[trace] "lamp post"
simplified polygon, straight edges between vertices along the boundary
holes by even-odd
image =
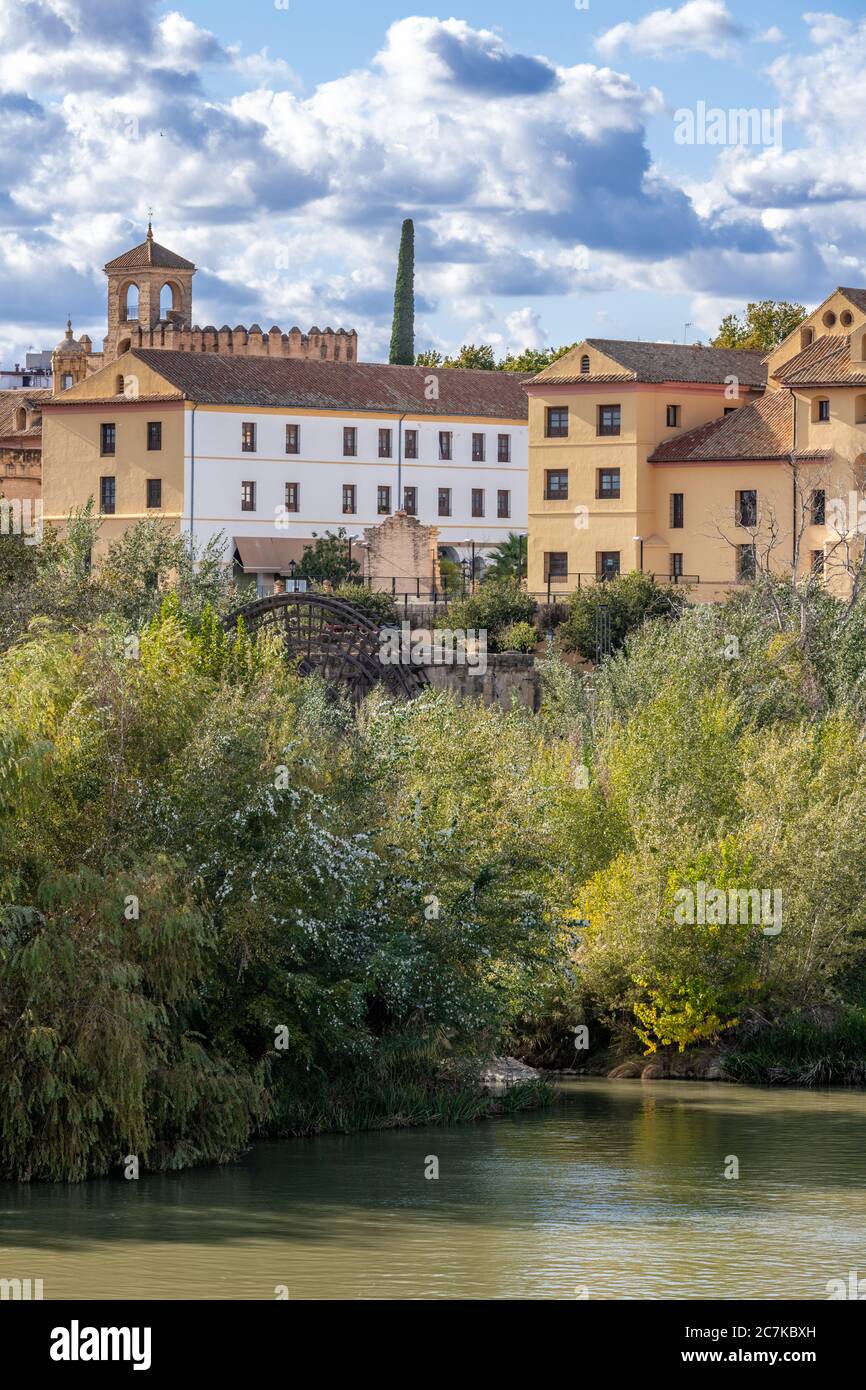
[[[523,574],[523,547],[524,537],[522,533],[518,533],[518,583],[522,582]]]
[[[469,562],[465,557],[459,562],[462,574],[462,595],[464,598],[466,594],[467,576],[467,571],[469,564]]]
[[[639,543],[640,547],[640,572],[643,573],[644,563],[644,539],[641,535],[636,535],[632,537],[635,543]]]
[[[296,591],[295,586],[296,582],[295,578],[297,566],[297,562],[292,558],[289,562],[289,571],[291,588],[292,592]]]
[[[470,537],[463,541],[462,544],[467,545],[471,547],[471,559],[470,582],[470,593],[474,592],[474,587],[476,563],[476,552],[475,539]]]

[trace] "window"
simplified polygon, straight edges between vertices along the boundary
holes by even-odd
[[[472,438],[472,458],[473,462],[485,461],[485,435],[482,433],[473,433]]]
[[[756,561],[755,548],[753,544],[746,544],[737,546],[737,576],[739,580],[746,581],[754,579],[756,571]]]
[[[621,409],[619,404],[613,405],[603,405],[598,407],[597,435],[602,436],[616,436],[620,435],[621,419]]]
[[[546,438],[567,437],[569,432],[568,407],[548,407],[546,413]]]
[[[753,490],[744,490],[736,492],[735,501],[735,517],[737,525],[743,527],[753,527],[757,525],[757,492]]]
[[[148,451],[160,451],[162,447],[162,425],[160,421],[148,422],[147,427],[147,447]]]
[[[451,488],[438,488],[438,515],[441,517],[451,515]]]
[[[580,363],[580,374],[589,374],[590,370],[590,357],[585,353],[581,358]]]
[[[100,480],[100,512],[107,515],[114,514],[116,507],[116,478],[112,476],[102,476]]]
[[[497,514],[498,518],[503,519],[510,518],[510,491],[501,489],[497,491]]]
[[[452,456],[452,433],[448,431],[439,431],[439,458],[442,460],[451,460]]]
[[[811,524],[825,526],[826,506],[825,490],[818,489],[812,492],[810,500],[810,516]]]
[[[675,493],[670,495],[670,528],[677,529],[683,528],[684,524],[684,494],[680,493]]]
[[[814,331],[810,328],[802,328],[800,336],[800,347],[802,351],[811,344],[814,338]]]
[[[123,374],[116,377],[115,388],[115,395],[125,395],[125,383]]]
[[[828,398],[822,398],[817,401],[817,411],[816,420],[819,422],[828,422],[830,419],[830,403]]]
[[[484,517],[484,489],[476,488],[471,489],[471,515],[474,517]]]
[[[620,552],[596,552],[596,573],[598,578],[606,581],[614,578],[620,574]]]
[[[810,557],[811,571],[813,575],[819,576],[823,575],[824,571],[825,556],[823,550],[811,550]]]
[[[342,490],[342,511],[344,515],[353,515],[356,511],[356,485],[344,484]]]
[[[499,463],[509,463],[511,460],[511,436],[508,434],[498,434],[498,453],[497,455]]]
[[[417,459],[418,455],[418,431],[414,429],[405,431],[404,441],[405,445],[405,457],[408,459]]]
[[[343,434],[343,456],[350,457],[356,456],[357,450],[357,431],[355,427],[344,427]]]
[[[296,482],[287,482],[285,485],[285,510],[288,512],[299,512],[299,484]]]
[[[672,552],[670,556],[670,577],[676,579],[681,578],[683,574],[683,553]]]
[[[677,405],[672,405],[668,404],[666,408],[666,426],[669,428],[675,428],[679,426],[680,420],[680,407]]]
[[[568,576],[568,552],[545,552],[544,557],[544,580],[566,580]]]
[[[381,515],[390,513],[391,509],[391,487],[383,484],[377,487],[377,512]]]
[[[148,479],[146,483],[146,505],[148,509],[159,509],[162,505],[162,486],[161,479]]]
[[[255,511],[256,507],[256,484],[252,481],[243,481],[241,484],[241,511]]]
[[[286,433],[285,452],[288,454],[298,454],[300,451],[300,428],[299,424],[286,424]]]
[[[378,432],[378,456],[381,458],[390,458],[392,455],[392,430],[389,428],[380,428]]]
[[[62,390],[70,389],[73,385],[73,375],[70,373],[63,373],[61,381]]]
[[[100,451],[102,456],[114,455],[116,448],[116,427],[114,423],[103,423],[100,427]]]
[[[242,425],[242,435],[241,446],[243,452],[255,452],[257,446],[256,442],[257,428],[254,423],[244,422]]]
[[[727,416],[736,412],[737,407],[729,406],[724,408],[724,416]]]
[[[597,469],[597,475],[596,498],[601,499],[620,499],[620,469]]]
[[[568,500],[568,470],[545,470],[545,481],[544,496],[545,500]]]
[[[406,514],[412,516],[417,516],[417,487],[413,486],[405,486],[403,494],[403,509]]]

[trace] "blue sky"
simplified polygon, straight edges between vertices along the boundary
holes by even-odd
[[[142,239],[148,205],[154,206],[157,239],[196,261],[195,316],[198,323],[356,327],[366,359],[386,356],[397,243],[402,217],[415,217],[417,240],[417,347],[491,341],[500,351],[595,336],[707,339],[725,312],[759,296],[817,302],[836,284],[866,284],[863,229],[866,176],[858,137],[863,127],[866,26],[860,5],[843,0],[824,11],[779,0],[688,0],[663,6],[636,0],[465,1],[443,9],[370,0],[252,0],[244,6],[222,0],[4,0],[0,13],[0,362],[58,341],[67,314],[99,344],[105,319],[103,262]],[[782,115],[771,143],[744,141],[723,125],[725,144],[681,143],[685,116],[704,109],[755,108]]]

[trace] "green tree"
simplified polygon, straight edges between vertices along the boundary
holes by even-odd
[[[537,373],[569,352],[575,344],[552,347],[544,349],[525,348],[521,353],[515,355],[509,352],[498,364],[500,370]]]
[[[432,368],[443,366],[443,357],[441,353],[434,349],[428,349],[416,355],[415,365]]]
[[[405,219],[402,225],[395,289],[393,320],[389,360],[390,364],[413,365],[415,360],[414,349],[414,227],[412,219]]]
[[[585,658],[594,658],[596,651],[596,614],[603,605],[609,613],[611,646],[614,651],[622,644],[628,634],[650,618],[677,616],[682,610],[687,596],[681,586],[659,585],[652,575],[634,571],[605,582],[599,582],[576,590],[571,597],[569,617],[558,629],[558,638],[563,650],[577,652]]]
[[[747,304],[744,314],[729,313],[721,321],[718,333],[710,344],[715,347],[748,349],[769,352],[800,324],[806,316],[806,309],[801,304],[784,301],[764,300]]]
[[[446,357],[443,364],[446,367],[478,369],[492,371],[497,367],[495,356],[492,346],[488,344],[463,344],[456,357]]]
[[[490,554],[486,570],[486,577],[490,579],[515,579],[520,580],[526,575],[527,549],[527,537],[516,533],[509,533],[507,539],[499,544]]]
[[[323,537],[313,533],[314,544],[306,548],[297,569],[297,577],[320,583],[328,582],[335,586],[341,584],[360,569],[359,563],[353,558],[349,561],[349,539],[345,528],[340,527],[336,533],[327,530]]]

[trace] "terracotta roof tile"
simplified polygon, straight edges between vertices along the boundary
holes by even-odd
[[[196,270],[194,264],[149,238],[145,242],[133,248],[107,263],[104,268],[106,271],[131,270],[152,266],[188,270]]]
[[[414,367],[385,364],[332,362],[317,360],[235,356],[231,354],[199,353],[161,349],[132,349],[132,356],[146,364],[191,400],[206,404],[359,411],[404,413],[414,415],[460,415],[525,420],[529,412],[524,386],[530,374],[472,369]],[[438,398],[427,398],[427,384],[434,375],[438,383]]]
[[[38,440],[41,436],[41,425],[37,423],[24,431],[15,430],[14,425],[15,410],[22,407],[26,409],[41,411],[44,404],[52,398],[52,391],[47,389],[18,389],[0,390],[0,436],[7,438],[14,437],[20,439],[30,438]]]
[[[786,391],[771,391],[752,404],[740,407],[728,415],[677,435],[657,446],[649,458],[650,463],[687,463],[771,460],[790,458],[792,447],[792,400]],[[796,455],[801,459],[824,458],[824,451],[813,451]]]
[[[676,344],[588,338],[533,377],[533,383],[582,381],[589,383],[619,380],[632,380],[655,383],[670,382],[722,384],[728,376],[737,376],[743,385],[762,387],[766,385],[766,370],[762,353],[748,350],[706,347]],[[587,347],[601,352],[624,369],[622,375],[604,374],[595,375],[579,373],[579,360]]]
[[[774,379],[787,386],[799,386],[839,384],[858,385],[866,384],[866,368],[853,366],[851,359],[850,335],[839,335],[825,334],[816,339],[798,354],[783,364],[774,374]]]

